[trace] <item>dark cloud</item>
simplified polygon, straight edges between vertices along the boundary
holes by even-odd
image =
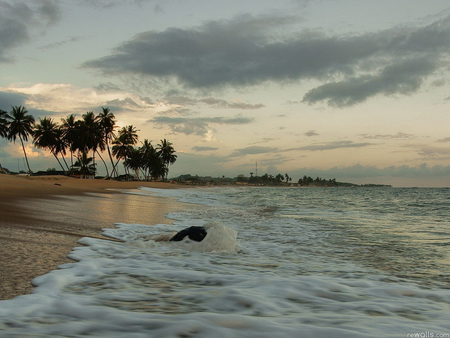
[[[319,135],[315,130],[311,130],[306,132],[303,134],[309,137],[317,136]]]
[[[321,151],[338,149],[345,148],[358,148],[373,145],[372,143],[356,143],[352,141],[336,141],[334,142],[327,143],[321,144],[316,144],[308,146],[286,149],[286,151],[304,150],[305,151]]]
[[[57,22],[61,19],[61,10],[59,6],[57,1],[47,0],[36,0],[35,3],[36,4],[35,11],[39,18],[47,25],[51,25]]]
[[[192,147],[192,150],[199,152],[204,151],[213,151],[218,149],[220,148],[215,147],[199,146],[196,146]]]
[[[8,112],[10,111],[12,106],[17,106],[24,105],[25,102],[27,98],[26,94],[10,92],[4,92],[0,91],[0,109],[1,109]]]
[[[135,101],[130,98],[126,98],[122,100],[118,99],[111,100],[106,102],[106,105],[110,105],[118,107],[136,108],[140,108],[141,106],[135,102]]]
[[[146,3],[149,3],[157,1],[155,0],[79,0],[80,3],[83,4],[91,6],[95,8],[102,9],[106,9],[115,7],[120,6],[125,6],[136,5],[140,6]],[[155,4],[155,11],[156,13],[158,8],[161,12],[162,10],[159,4]]]
[[[253,143],[251,144],[256,144],[269,142],[277,139],[275,138],[271,138],[265,137],[267,138],[264,138],[259,141]]]
[[[416,136],[412,134],[409,134],[400,132],[396,134],[376,134],[372,135],[368,134],[362,134],[361,136],[365,139],[401,139],[403,140],[408,139],[412,139],[416,138]]]
[[[275,153],[280,152],[278,148],[271,147],[255,146],[251,146],[245,148],[237,149],[231,154],[228,156],[233,157],[249,155],[258,154],[271,153]]]
[[[61,12],[57,2],[48,0],[35,0],[33,1],[0,1],[0,62],[11,62],[12,59],[9,53],[15,48],[27,42],[31,39],[32,31],[33,27],[40,27],[52,25],[60,20]]]
[[[160,125],[165,125],[170,127],[174,133],[183,133],[187,135],[191,135],[191,134],[204,136],[213,128],[209,125],[219,124],[224,125],[222,124],[238,125],[247,124],[252,122],[253,118],[238,116],[229,118],[225,117],[198,117],[194,118],[190,117],[176,117],[162,116],[158,116],[148,121],[148,122],[153,123]]]
[[[424,59],[402,61],[396,64],[386,66],[379,74],[369,75],[365,75],[357,77],[350,77],[343,81],[327,83],[311,90],[304,96],[303,102],[313,104],[325,100],[330,106],[341,107],[354,105],[363,102],[368,98],[381,94],[388,96],[398,94],[411,94],[418,90],[426,77],[434,72],[439,64],[429,59],[423,58]]]
[[[45,50],[57,48],[64,45],[71,43],[77,42],[83,39],[84,38],[78,37],[69,37],[68,39],[56,42],[51,43],[43,46],[38,49],[43,50]]]
[[[94,88],[98,93],[115,92],[120,92],[121,90],[121,88],[111,82],[106,82],[108,83],[102,83],[97,86],[94,87]]]
[[[292,17],[267,16],[259,17],[244,15],[231,20],[213,21],[196,28],[170,28],[160,32],[153,31],[141,33],[117,47],[112,55],[84,63],[84,67],[98,69],[105,75],[136,74],[162,80],[175,79],[187,88],[211,89],[229,86],[243,86],[256,85],[266,82],[286,82],[313,79],[329,82],[310,90],[303,98],[303,102],[313,104],[322,101],[334,106],[341,107],[356,104],[376,95],[408,95],[418,90],[426,79],[439,69],[444,69],[450,46],[450,18],[446,17],[423,27],[404,26],[371,33],[328,36],[314,30],[302,30],[294,33],[288,26],[300,22]],[[283,30],[290,33],[279,33]]]
[[[264,105],[262,104],[249,104],[242,102],[228,102],[227,100],[211,98],[212,97],[204,99],[198,100],[209,105],[220,107],[236,109],[258,109],[264,107]]]
[[[418,149],[418,153],[424,161],[425,160],[446,160],[450,159],[450,149],[449,147],[443,148],[439,147],[427,146],[423,146]]]
[[[201,103],[220,108],[243,109],[243,110],[248,109],[252,110],[257,109],[264,107],[264,104],[250,104],[242,102],[230,102],[226,100],[214,98],[210,97],[202,99],[196,99],[188,97],[182,96],[169,96],[164,98],[164,102],[165,101],[170,104],[191,105],[197,105]]]
[[[438,142],[440,142],[445,143],[450,142],[450,137],[445,137],[447,138],[439,139]]]

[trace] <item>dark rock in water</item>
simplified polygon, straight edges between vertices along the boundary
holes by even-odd
[[[205,228],[200,226],[191,226],[191,227],[184,229],[180,231],[171,238],[170,241],[182,241],[187,235],[191,240],[195,241],[200,242],[206,237],[207,233]]]

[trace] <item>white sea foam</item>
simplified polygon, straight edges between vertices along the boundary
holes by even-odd
[[[202,203],[210,208],[187,210],[171,214],[176,221],[174,225],[117,224],[116,228],[104,230],[105,235],[126,241],[122,243],[84,237],[80,242],[86,246],[74,248],[70,256],[77,261],[34,280],[36,288],[32,294],[0,302],[0,329],[2,337],[83,337],[310,337],[403,337],[412,332],[450,333],[450,294],[448,289],[418,283],[344,259],[347,250],[333,239],[339,233],[324,219],[314,218],[313,226],[297,217],[283,217],[286,213],[274,196],[265,194],[263,190],[247,192],[241,189],[182,189],[146,192],[175,197],[185,202]],[[206,225],[208,234],[203,242],[155,242],[152,238],[161,234],[175,232],[192,225]]]

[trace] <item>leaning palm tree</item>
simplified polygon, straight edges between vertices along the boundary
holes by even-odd
[[[167,170],[166,171],[166,179],[169,171],[169,165],[175,163],[176,159],[177,159],[177,155],[174,155],[175,151],[173,147],[172,148],[172,143],[164,139],[165,140],[161,140],[161,143],[157,145],[157,153],[161,159]],[[164,181],[164,176],[163,179]]]
[[[37,124],[34,130],[33,135],[33,143],[37,148],[48,149],[54,156],[64,172],[66,170],[58,158],[58,154],[62,155],[63,159],[66,152],[66,147],[62,139],[61,134],[61,130],[57,124],[50,118],[46,117],[40,119],[39,124]]]
[[[7,138],[15,142],[18,136],[21,143],[29,173],[31,173],[31,171],[25,149],[24,141],[28,141],[28,137],[33,134],[33,128],[35,121],[34,117],[28,114],[28,112],[25,107],[21,106],[13,106],[11,112],[9,116],[10,121],[9,126]]]
[[[117,159],[113,169],[118,175],[118,170],[116,170],[118,164],[120,160],[124,160],[125,161],[129,156],[133,148],[131,145],[128,145],[122,141],[120,137],[113,141],[112,153]],[[127,167],[124,168],[127,169]]]

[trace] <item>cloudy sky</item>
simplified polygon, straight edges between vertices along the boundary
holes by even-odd
[[[146,138],[157,144],[162,137],[170,140],[177,151],[178,161],[171,167],[170,176],[185,173],[216,176],[250,175],[258,162],[258,175],[288,173],[295,181],[304,175],[357,183],[383,183],[398,186],[450,186],[450,5],[448,0],[227,0],[36,0],[18,1],[0,0],[0,109],[10,111],[12,105],[24,105],[35,118],[50,116],[57,121],[73,113],[79,116],[88,111],[100,112],[102,107],[109,107],[116,117],[119,126],[133,124],[138,128],[141,141]],[[19,146],[0,139],[0,164],[13,170],[24,169]],[[58,166],[49,154],[29,146],[30,166],[35,171]]]

